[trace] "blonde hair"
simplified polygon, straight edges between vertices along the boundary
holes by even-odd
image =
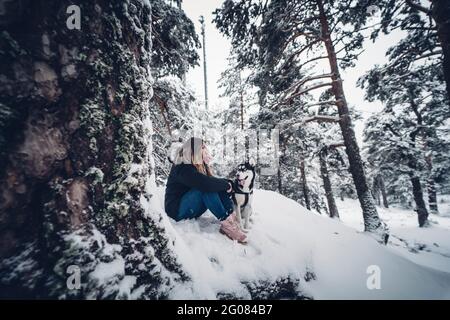
[[[204,143],[202,139],[196,137],[192,137],[185,141],[182,145],[177,152],[174,160],[174,164],[180,164],[182,163],[187,164],[191,164],[200,172],[208,176],[212,176],[212,172],[208,165],[203,161],[202,148]]]

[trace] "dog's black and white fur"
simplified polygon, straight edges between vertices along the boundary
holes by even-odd
[[[249,219],[252,214],[252,208],[253,190],[255,178],[255,164],[252,159],[238,166],[235,180],[233,180],[233,190],[232,197],[237,218],[239,223],[245,232],[250,228]]]

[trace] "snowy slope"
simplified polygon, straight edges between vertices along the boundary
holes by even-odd
[[[175,239],[175,248],[183,265],[190,274],[193,281],[187,285],[180,285],[172,291],[172,298],[202,298],[215,299],[218,293],[228,292],[238,297],[249,298],[248,291],[243,283],[262,280],[274,280],[287,277],[300,280],[297,290],[303,295],[318,299],[375,299],[450,298],[450,273],[432,269],[415,263],[390,248],[381,245],[371,238],[340,222],[310,212],[297,203],[274,192],[256,190],[254,205],[255,212],[253,228],[249,236],[249,244],[245,246],[233,242],[218,232],[219,224],[209,212],[197,220],[176,222],[163,214],[164,224]],[[369,275],[366,270],[373,265],[379,266],[381,273],[381,289],[369,290],[366,285]],[[155,209],[163,211],[163,189],[159,189],[151,204]],[[307,271],[312,271],[317,279],[306,282],[304,278]]]
[[[413,211],[399,208],[392,206],[388,209],[382,207],[378,207],[378,211],[381,217],[390,227],[391,235],[388,247],[397,253],[406,257],[412,261],[421,265],[450,273],[450,197],[446,196],[439,197],[439,215],[431,214],[429,217],[431,227],[425,228],[418,228],[417,214]],[[363,223],[361,210],[357,200],[349,199],[342,201],[336,200],[341,219],[343,223],[358,230],[363,230]]]

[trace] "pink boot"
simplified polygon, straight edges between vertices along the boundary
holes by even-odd
[[[220,232],[224,234],[232,240],[236,240],[240,243],[244,244],[247,242],[247,238],[245,234],[241,231],[235,219],[235,214],[230,214],[232,215],[228,216],[226,220],[222,221],[221,225]]]

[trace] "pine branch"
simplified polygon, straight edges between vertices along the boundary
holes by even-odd
[[[338,142],[331,144],[327,145],[326,147],[329,149],[333,148],[344,147],[345,145],[346,144],[342,141],[343,142]]]
[[[287,90],[285,95],[283,96],[286,97],[289,93],[293,92],[293,95],[297,94],[302,86],[308,82],[310,81],[322,79],[334,76],[332,75],[334,74],[330,73],[328,74],[324,74],[313,76],[306,77],[295,83]],[[301,93],[301,94],[305,93],[316,88],[312,87],[311,87],[304,90],[308,90]],[[294,98],[293,97],[292,95],[289,99],[290,99]],[[287,100],[285,98],[281,100]]]
[[[320,42],[321,41],[320,39],[316,39],[293,53],[288,57],[280,68],[281,69],[283,69],[285,65],[304,52],[309,49],[314,45]]]
[[[430,57],[436,55],[440,55],[444,52],[441,50],[436,50],[438,51],[431,52],[427,54],[425,54],[414,59],[414,61],[418,61],[418,60]]]
[[[405,3],[412,8],[413,8],[426,14],[427,15],[431,15],[431,10],[420,5],[421,4],[416,3],[411,0],[405,0]]]
[[[320,57],[316,57],[309,60],[299,65],[299,68],[303,68],[306,65],[314,61],[316,61],[322,59],[326,59],[329,57],[327,56],[318,56]]]
[[[316,116],[308,117],[303,119],[302,123],[306,123],[314,121],[321,123],[337,123],[340,121],[340,117],[321,115],[314,115]]]
[[[333,82],[329,82],[325,83],[322,83],[306,88],[305,89],[298,92],[290,96],[289,96],[287,100],[290,100],[306,93],[313,90],[327,86],[332,86]]]
[[[303,107],[304,108],[308,108],[314,106],[325,105],[334,104],[332,105],[337,105],[338,103],[338,101],[334,100],[329,100],[327,101],[322,101],[315,103],[308,104]]]

